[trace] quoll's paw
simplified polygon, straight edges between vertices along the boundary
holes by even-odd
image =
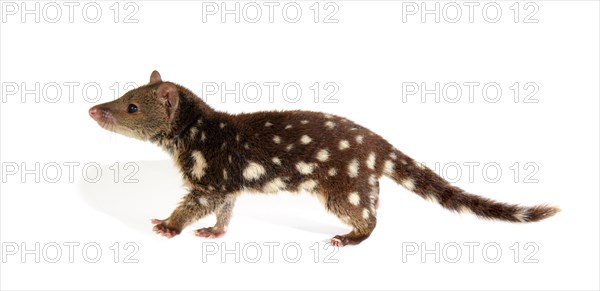
[[[218,230],[213,227],[208,227],[206,228],[202,228],[195,231],[195,235],[199,237],[212,238],[219,238],[225,235],[226,231],[222,230]]]
[[[343,236],[337,235],[331,239],[330,242],[331,245],[337,247],[342,247],[347,245],[348,243],[347,238]]]
[[[152,218],[151,222],[156,225],[153,227],[153,231],[165,237],[170,238],[174,237],[180,233],[180,230],[169,228],[166,224],[165,220],[153,219]]]

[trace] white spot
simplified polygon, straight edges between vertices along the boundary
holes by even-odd
[[[337,169],[335,168],[330,168],[328,172],[329,176],[335,176],[337,173]]]
[[[334,122],[330,121],[326,121],[325,124],[325,125],[328,129],[332,129],[337,125]]]
[[[407,161],[403,159],[400,160],[400,161],[403,165],[407,165]]]
[[[226,144],[228,143],[224,142],[221,147],[221,150],[224,150],[226,146]]]
[[[327,161],[329,157],[329,153],[328,150],[324,149],[323,149],[319,151],[318,150],[316,157],[316,159],[322,162],[323,162]]]
[[[280,179],[279,177],[272,180],[264,185],[262,191],[266,193],[274,193],[285,189],[286,187],[286,185],[281,178]]]
[[[267,127],[269,127],[273,125],[273,124],[267,121],[264,126]]]
[[[438,199],[434,196],[436,195],[434,195],[430,193],[431,194],[426,195],[426,199],[429,200],[434,203],[439,203]]]
[[[302,119],[301,124],[306,124],[310,122],[307,120],[303,120]]]
[[[308,175],[312,173],[313,172],[316,165],[314,163],[310,163],[300,162],[296,164],[296,168],[300,173],[304,175]]]
[[[303,135],[300,140],[302,144],[307,144],[311,142],[312,141],[312,137],[311,139],[308,135]]]
[[[228,174],[226,169],[223,169],[223,176],[224,180],[227,180],[228,178]]]
[[[462,214],[471,214],[473,213],[471,209],[466,206],[462,205],[462,207],[461,205],[458,212]]]
[[[240,137],[239,134],[236,134],[236,138],[235,136],[236,142],[238,142],[240,141]]]
[[[339,148],[340,150],[344,150],[350,147],[350,145],[348,141],[346,140],[341,140],[339,143]]]
[[[248,150],[250,148],[248,143],[244,143],[244,148]]]
[[[201,151],[195,151],[191,154],[195,162],[194,166],[192,170],[192,175],[199,179],[203,177],[205,173],[205,170],[208,166],[205,158]]]
[[[357,159],[353,159],[348,165],[348,176],[354,178],[358,176],[359,167],[359,163]]]
[[[228,159],[229,163],[232,163],[232,156],[230,155],[229,154]]]
[[[292,125],[288,125],[283,129],[289,129],[293,127]]]
[[[205,132],[202,132],[201,135],[201,139],[200,139],[202,142],[206,140],[206,136]]]
[[[362,144],[364,140],[364,136],[360,135],[357,135],[355,139],[358,144]]]
[[[425,169],[425,165],[424,164],[420,162],[414,161],[415,166],[420,169]]]
[[[513,216],[515,218],[520,222],[527,222],[527,218],[528,218],[526,211],[526,210],[521,209],[517,211]]]
[[[277,165],[281,165],[281,160],[277,157],[273,157],[272,160],[273,163]]]
[[[195,127],[191,127],[190,130],[190,138],[193,139],[194,139],[198,132],[198,129]]]
[[[197,199],[198,203],[202,205],[203,206],[207,207],[209,205],[208,200],[204,197],[198,197]]]
[[[317,183],[316,181],[311,179],[312,180],[309,180],[305,181],[300,184],[299,183],[298,189],[301,190],[303,190],[302,189],[310,192],[311,191],[315,189],[317,185]]]
[[[281,142],[281,138],[279,136],[275,135],[273,138],[273,142],[277,144],[280,144]]]
[[[220,125],[219,125],[221,129],[225,127],[227,125],[224,123],[220,123]]]
[[[333,115],[325,113],[324,114],[323,113],[324,117],[329,119],[333,118]]]
[[[256,180],[258,179],[266,173],[265,168],[261,165],[257,163],[253,162],[250,162],[243,172],[243,175],[246,180]]]
[[[354,131],[358,130],[358,128],[354,127],[349,130]]]
[[[286,150],[289,151],[293,148],[294,145],[292,144],[288,144],[290,145],[286,146]]]
[[[391,152],[389,155],[389,156],[392,160],[396,160],[397,156],[395,152]]]
[[[372,174],[372,175],[369,176],[369,180],[368,181],[369,185],[374,186],[375,186],[377,181],[376,176]]]
[[[369,210],[366,208],[364,208],[363,211],[362,215],[363,219],[368,219],[370,214]]]
[[[368,157],[366,161],[366,163],[368,168],[373,170],[375,168],[376,156],[374,152],[371,152]]]
[[[401,185],[407,189],[408,190],[413,191],[415,188],[414,180],[410,178],[407,178],[401,182]]]
[[[360,197],[357,192],[353,192],[348,195],[348,199],[349,201],[352,205],[357,206],[360,204]]]
[[[386,160],[384,163],[384,168],[383,170],[384,174],[391,175],[393,174],[394,168],[395,166],[393,162],[389,160]]]

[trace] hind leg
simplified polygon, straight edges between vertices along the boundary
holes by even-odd
[[[375,206],[377,198],[370,193],[359,194],[359,192],[351,192],[348,194],[329,196],[327,203],[328,210],[338,216],[341,220],[354,228],[350,233],[343,235],[337,235],[331,239],[331,244],[335,246],[340,247],[347,245],[356,245],[368,238],[371,234],[375,227],[377,222]]]
[[[231,218],[232,212],[236,198],[236,197],[232,195],[227,197],[225,201],[216,211],[216,216],[217,220],[215,225],[212,227],[202,228],[195,231],[196,236],[202,237],[213,238],[217,238],[221,237],[226,234],[227,228]]]

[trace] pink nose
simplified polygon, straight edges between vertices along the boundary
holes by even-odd
[[[98,108],[94,107],[93,107],[89,109],[89,114],[93,119],[97,119],[98,118],[100,114],[100,110]]]

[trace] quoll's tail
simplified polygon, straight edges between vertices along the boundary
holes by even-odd
[[[540,205],[529,207],[498,202],[490,199],[467,193],[463,190],[457,187],[452,185],[430,169],[400,152],[401,151],[397,151],[390,155],[391,160],[387,161],[384,168],[384,174],[388,176],[407,189],[416,193],[425,199],[433,201],[454,212],[468,213],[472,213],[482,218],[489,219],[502,220],[514,222],[535,222],[549,217],[560,211],[561,209],[547,205]]]

